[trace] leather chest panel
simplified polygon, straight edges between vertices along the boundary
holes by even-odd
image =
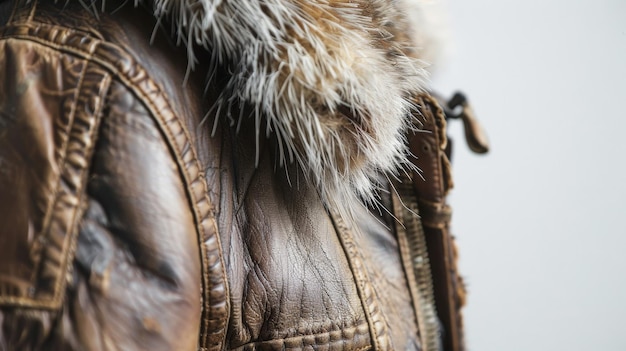
[[[258,168],[233,167],[226,163],[222,164],[221,183],[222,197],[219,215],[220,232],[229,279],[231,298],[231,315],[228,336],[229,348],[274,350],[319,347],[334,350],[353,350],[370,347],[369,328],[350,268],[332,222],[314,190],[303,184],[289,184],[283,174],[275,173],[269,153],[262,153]],[[247,160],[245,145],[233,157],[221,159]]]
[[[359,225],[345,226],[329,216],[316,191],[305,183],[296,169],[274,169],[271,141],[262,142],[258,168],[254,167],[255,151],[254,138],[243,123],[241,132],[235,136],[227,127],[221,128],[222,148],[220,172],[207,173],[209,184],[219,183],[221,199],[217,204],[218,220],[228,274],[231,297],[231,316],[227,338],[231,349],[256,349],[271,350],[319,347],[334,350],[355,350],[370,348],[380,350],[419,350],[418,332],[404,271],[399,258],[399,248],[393,233],[362,207],[356,216]]]

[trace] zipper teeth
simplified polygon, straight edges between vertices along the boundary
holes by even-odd
[[[431,269],[425,235],[420,218],[417,214],[419,213],[416,199],[412,195],[408,195],[405,199],[404,215],[410,258],[416,285],[418,302],[416,300],[418,320],[418,324],[423,351],[437,351],[441,350],[440,332],[440,327],[436,309]],[[406,186],[403,181],[400,187]],[[410,192],[401,191],[405,194],[410,194]]]

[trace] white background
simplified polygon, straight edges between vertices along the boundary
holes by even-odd
[[[459,88],[466,92],[490,137],[493,151],[486,157],[472,155],[463,143],[460,123],[452,123],[451,132],[456,142],[454,165],[456,186],[451,199],[454,210],[453,228],[461,250],[461,269],[466,277],[470,296],[466,314],[466,333],[469,351],[551,351],[626,350],[626,101],[626,0],[521,1],[501,0],[447,0],[446,4],[452,35],[452,49],[433,77],[433,87],[447,95]]]

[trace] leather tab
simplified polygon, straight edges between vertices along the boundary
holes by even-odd
[[[489,150],[489,144],[487,136],[479,121],[476,118],[473,110],[466,97],[461,93],[457,93],[447,102],[446,117],[448,118],[457,119],[459,118],[463,121],[465,137],[468,147],[474,152],[480,154],[486,154]],[[459,107],[461,107],[460,113],[456,114],[453,111]]]

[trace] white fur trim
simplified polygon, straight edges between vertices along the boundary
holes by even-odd
[[[340,208],[356,195],[367,201],[372,201],[378,175],[392,173],[408,165],[404,134],[410,124],[411,96],[422,90],[426,75],[423,63],[415,52],[415,43],[405,35],[409,27],[403,0],[154,0],[155,17],[167,16],[176,25],[178,38],[188,46],[191,65],[226,65],[232,73],[217,107],[221,111],[228,111],[235,104],[252,106],[256,112],[257,129],[261,118],[266,118],[267,125],[280,141],[280,164],[295,161],[301,166],[310,181],[318,187],[322,198],[329,207]],[[213,54],[213,62],[197,62],[192,51],[192,43],[204,46]]]

